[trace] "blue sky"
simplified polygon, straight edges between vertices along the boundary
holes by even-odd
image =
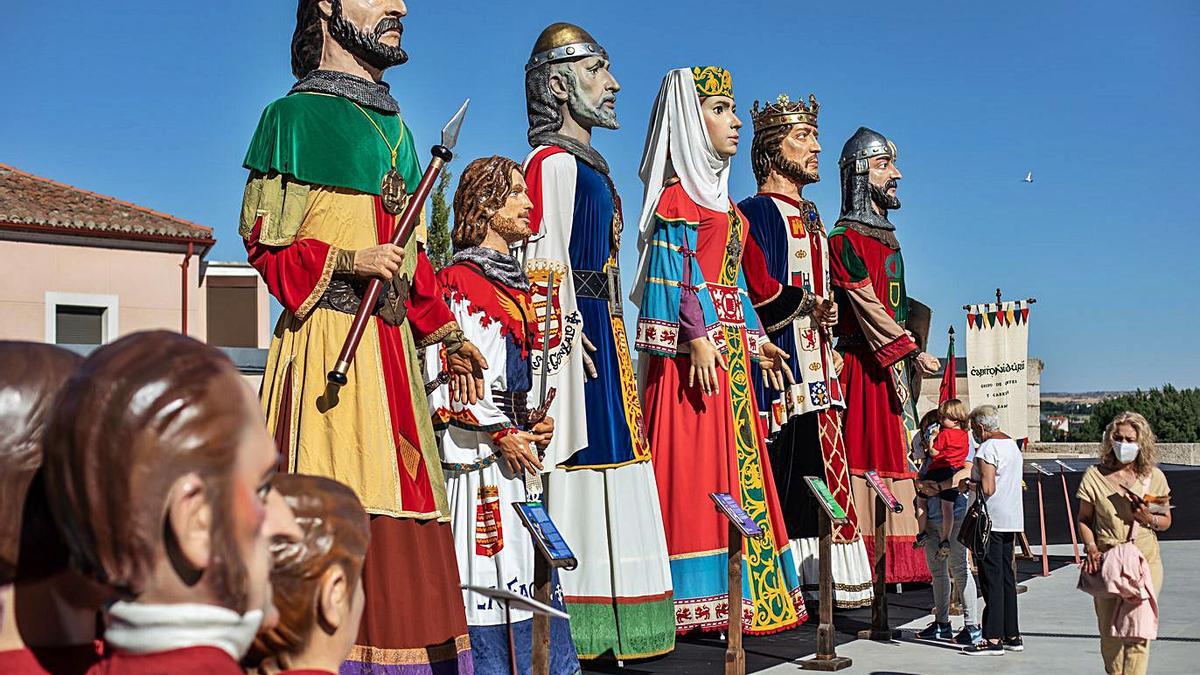
[[[752,100],[815,92],[822,103],[823,181],[805,191],[831,225],[838,211],[836,157],[844,140],[861,124],[893,137],[900,149],[902,209],[893,215],[906,255],[909,292],[934,307],[934,354],[944,354],[946,325],[964,326],[961,304],[988,300],[1000,286],[1008,298],[1036,296],[1029,352],[1046,360],[1043,391],[1200,385],[1200,361],[1192,345],[1200,331],[1195,295],[1200,282],[1200,224],[1193,150],[1200,104],[1200,5],[1180,2],[998,3],[842,3],[665,1],[555,2],[411,1],[404,40],[412,61],[387,75],[422,149],[466,95],[473,100],[454,169],[476,156],[499,153],[520,159],[527,153],[522,66],[540,29],[558,19],[580,23],[609,48],[622,89],[617,102],[622,129],[598,132],[594,144],[610,159],[628,220],[636,220],[643,190],[636,174],[653,95],[669,67],[715,63],[732,69],[737,100],[746,122]],[[5,64],[4,104],[0,106],[0,160],[35,173],[144,204],[215,228],[219,241],[210,259],[238,259],[244,254],[235,230],[244,175],[240,163],[260,110],[291,85],[288,48],[294,21],[294,0],[46,3],[17,0],[0,27],[0,62]],[[754,191],[747,144],[735,161],[733,192],[740,198]],[[630,284],[637,250],[632,227],[625,236],[622,260]],[[1035,183],[1020,182],[1031,169]]]

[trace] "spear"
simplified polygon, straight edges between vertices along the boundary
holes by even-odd
[[[469,97],[441,131],[441,144],[433,146],[431,152],[433,156],[397,224],[390,244],[403,247],[411,235],[425,201],[442,169],[453,157],[452,150],[455,146],[469,103]],[[343,386],[348,382],[348,371],[383,287],[383,281],[377,277],[371,279],[333,369],[327,373],[327,379],[332,385]]]

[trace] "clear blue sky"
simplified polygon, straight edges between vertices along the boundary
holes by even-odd
[[[1200,131],[1200,4],[1179,2],[999,3],[835,3],[692,1],[504,2],[412,0],[404,40],[412,60],[387,76],[423,148],[466,95],[474,99],[454,168],[479,155],[501,153],[520,160],[526,153],[522,66],[540,29],[554,20],[577,21],[608,47],[623,89],[617,101],[622,130],[598,133],[594,143],[610,159],[628,220],[636,220],[642,193],[636,173],[652,99],[667,68],[712,63],[730,67],[744,120],[754,99],[814,91],[822,102],[823,181],[806,191],[831,224],[839,211],[836,154],[853,129],[864,124],[891,136],[900,147],[902,209],[894,215],[906,256],[909,292],[934,307],[934,354],[944,354],[947,324],[963,329],[962,304],[991,299],[998,285],[1008,298],[1037,296],[1029,352],[1045,360],[1044,391],[1200,385],[1200,361],[1193,346],[1200,329],[1195,292],[1200,283],[1200,221],[1194,145]],[[244,172],[239,166],[260,110],[291,85],[288,48],[294,21],[295,0],[62,2],[8,2],[0,31],[0,58],[5,74],[0,115],[0,160],[29,171],[143,204],[215,228],[219,241],[209,259],[237,259],[244,255],[236,229]],[[740,198],[753,190],[747,143],[735,161],[733,192]],[[637,252],[632,227],[626,232],[622,260],[630,284]],[[1031,169],[1035,183],[1020,182]]]

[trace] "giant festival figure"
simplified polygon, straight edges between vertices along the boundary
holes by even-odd
[[[535,377],[530,365],[531,355],[540,348],[540,337],[526,273],[510,248],[527,238],[531,204],[519,164],[502,156],[475,160],[464,169],[454,199],[453,260],[438,273],[447,302],[467,338],[481,349],[490,365],[484,374],[484,393],[475,404],[454,399],[446,386],[439,386],[430,396],[448,490],[459,568],[464,583],[534,596],[535,548],[511,504],[530,500],[525,477],[543,469],[533,446],[544,448],[553,436],[554,421],[550,417],[531,425],[531,412],[542,402],[529,400]],[[477,674],[508,675],[510,668],[509,639],[504,605],[464,590],[475,668]],[[549,672],[554,675],[571,675],[580,669],[567,620],[553,619]],[[533,630],[532,613],[515,607],[511,612],[514,649],[519,670],[529,671]],[[442,347],[430,346],[426,353],[427,380],[435,380],[444,369]]]
[[[534,149],[524,163],[533,209],[526,262],[540,319],[551,313],[549,364],[543,364],[541,352],[534,354],[534,373],[548,371],[549,385],[556,388],[557,430],[547,452],[546,506],[580,561],[578,569],[561,574],[579,657],[638,658],[668,653],[674,646],[671,581],[659,501],[624,324],[617,254],[622,230],[621,206],[605,160],[590,144],[593,128],[617,129],[615,100],[619,85],[609,70],[609,55],[585,30],[571,24],[555,23],[541,32],[526,68],[528,139]]]
[[[193,672],[241,675],[240,660],[259,630],[273,628],[279,617],[271,599],[269,542],[275,537],[298,537],[294,514],[271,485],[277,457],[257,398],[228,357],[216,348],[170,331],[135,333],[96,349],[69,378],[56,400],[44,437],[44,472],[47,498],[74,565],[109,590],[115,602],[105,604],[104,659],[90,672],[111,675]]]
[[[807,617],[759,421],[755,393],[749,379],[749,359],[762,359],[767,370],[780,371],[787,355],[767,341],[749,297],[742,265],[748,235],[747,219],[728,197],[730,158],[736,153],[741,123],[735,114],[731,76],[727,70],[713,66],[669,71],[655,103],[640,170],[646,193],[638,230],[641,259],[633,298],[640,306],[635,345],[643,355],[648,433],[663,510],[674,587],[677,631],[724,630],[731,620],[740,619],[747,634],[765,634],[793,628]],[[764,531],[764,536],[744,541],[743,576],[747,590],[742,607],[728,608],[728,523],[713,509],[709,492],[729,492]]]
[[[350,664],[428,672],[471,672],[471,657],[444,482],[416,350],[442,342],[452,369],[465,384],[457,393],[472,400],[479,394],[475,376],[486,365],[478,350],[464,339],[444,301],[431,265],[413,237],[403,248],[388,244],[398,216],[421,177],[416,145],[382,76],[385,70],[408,59],[400,44],[406,7],[401,0],[300,0],[292,46],[292,69],[298,80],[287,95],[267,106],[243,163],[249,171],[240,226],[249,258],[283,308],[270,349],[260,395],[286,471],[327,476],[352,487],[372,518],[370,546],[363,573],[367,606]],[[326,382],[371,276],[387,281],[343,387],[327,386]]]
[[[823,223],[815,204],[802,196],[805,185],[819,181],[818,101],[811,94],[807,102],[782,96],[760,108],[757,100],[751,112],[754,129],[751,161],[759,193],[738,203],[749,223],[750,237],[762,252],[765,264],[745,266],[750,294],[772,342],[787,352],[790,377],[782,391],[772,391],[763,383],[757,364],[750,365],[758,403],[771,434],[770,455],[793,552],[805,593],[815,596],[819,588],[819,506],[803,476],[821,476],[849,517],[846,524],[835,528],[832,549],[834,601],[839,608],[868,605],[873,595],[871,569],[858,531],[839,413],[847,407],[838,378],[841,356],[833,350],[830,330],[837,321],[837,307],[831,299],[829,247]],[[797,286],[810,294],[811,314],[804,314],[788,296],[796,296]],[[779,289],[773,298],[770,280]]]
[[[77,355],[58,345],[0,340],[0,672],[18,674],[84,672],[99,658],[93,641],[99,608],[106,598],[103,589],[83,578],[69,566],[68,554],[50,514],[39,472],[43,462],[43,439],[47,419],[51,416],[56,396],[82,359]]]
[[[278,624],[259,633],[243,665],[262,675],[277,673],[337,673],[354,644],[365,603],[361,574],[370,534],[368,518],[353,490],[326,477],[296,474],[277,475],[271,483],[295,515],[298,537],[276,537],[271,543],[272,568],[270,576],[274,603],[281,615]]]
[[[909,298],[905,289],[903,257],[888,212],[901,206],[895,190],[902,175],[896,166],[897,148],[888,138],[862,127],[845,144],[840,159],[842,206],[840,217],[829,238],[832,279],[841,306],[837,347],[845,356],[841,379],[847,405],[843,429],[856,513],[868,553],[873,556],[874,546],[886,545],[888,582],[925,581],[931,578],[922,553],[912,548],[918,528],[911,508],[888,517],[888,541],[874,542],[874,496],[862,476],[865,471],[875,470],[902,504],[911,505],[916,491],[907,458],[910,439],[916,431],[910,363],[927,376],[940,368],[938,359],[920,349],[905,325],[909,317]]]

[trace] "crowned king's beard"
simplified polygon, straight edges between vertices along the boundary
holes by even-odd
[[[804,165],[798,162],[784,158],[781,154],[774,159],[775,169],[784,177],[802,186],[803,185],[819,182],[820,178],[818,173],[807,171]]]
[[[376,69],[384,70],[392,66],[407,63],[408,56],[399,43],[394,47],[383,44],[380,39],[386,31],[396,29],[403,34],[403,26],[398,19],[390,16],[382,19],[370,33],[359,29],[348,21],[342,12],[342,0],[333,0],[328,28],[330,36],[344,48],[352,54]]]
[[[882,188],[873,184],[869,184],[870,195],[873,202],[882,209],[887,211],[899,209],[902,206],[900,200],[894,195],[886,191],[896,187],[896,181],[893,179],[888,181]]]

